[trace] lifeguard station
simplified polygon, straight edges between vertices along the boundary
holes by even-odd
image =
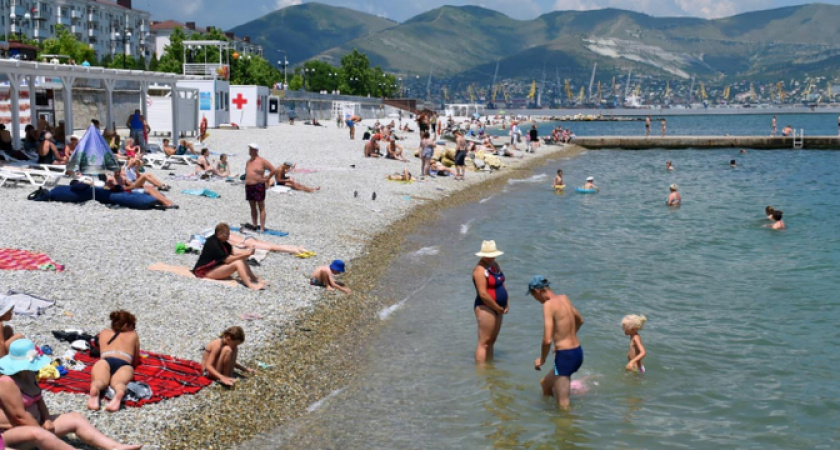
[[[202,78],[179,81],[177,85],[180,87],[198,89],[198,121],[206,117],[209,128],[217,128],[222,124],[230,123],[229,103],[230,99],[230,46],[228,41],[208,40],[183,40],[184,55],[183,74]]]

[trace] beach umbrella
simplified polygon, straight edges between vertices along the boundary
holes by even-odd
[[[104,174],[106,175],[111,174],[120,168],[120,166],[114,154],[97,128],[92,123],[72,153],[66,167],[67,172],[79,172],[85,175],[96,176]],[[91,188],[95,194],[95,189]]]

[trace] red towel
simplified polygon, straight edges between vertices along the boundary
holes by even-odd
[[[45,254],[35,253],[25,250],[1,248],[0,251],[0,270],[40,270],[39,266],[47,264],[53,264],[57,271],[64,271],[64,266],[58,265]]]
[[[135,407],[158,402],[168,398],[172,398],[186,394],[194,394],[213,382],[203,376],[203,372],[199,363],[159,354],[141,352],[142,357],[142,364],[135,368],[134,381],[147,383],[154,393],[150,399],[135,402],[126,400],[125,405]],[[69,392],[83,394],[88,394],[90,389],[92,366],[99,360],[82,353],[76,353],[75,360],[83,363],[87,366],[81,371],[69,370],[68,374],[57,380],[44,380],[40,383],[42,388],[54,392]]]

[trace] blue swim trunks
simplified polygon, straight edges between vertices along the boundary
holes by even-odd
[[[350,128],[354,128],[355,126],[355,121],[351,120],[347,120],[346,123],[346,125]]]
[[[555,351],[554,371],[556,376],[562,376],[569,377],[574,373],[578,371],[582,365],[584,359],[582,347],[579,346],[573,349]]]

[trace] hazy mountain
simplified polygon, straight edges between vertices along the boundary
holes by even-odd
[[[393,21],[351,9],[331,6],[318,3],[305,3],[300,5],[286,7],[229,30],[240,36],[250,36],[252,41],[263,46],[265,55],[268,60],[274,62],[282,59],[282,49],[286,52],[290,65],[310,59],[320,53],[358,38],[374,34],[398,24]],[[247,2],[242,2],[243,8]]]
[[[774,78],[809,74],[816,75],[836,71],[840,60],[840,6],[813,4],[753,12],[716,20],[656,17],[615,9],[587,11],[559,11],[543,15],[533,20],[517,20],[492,10],[475,6],[446,6],[429,11],[400,24],[346,9],[309,3],[283,9],[235,29],[236,33],[258,36],[263,46],[288,50],[295,49],[295,61],[312,57],[338,64],[340,57],[355,48],[367,54],[372,63],[389,71],[426,77],[431,70],[433,76],[486,81],[492,78],[496,63],[500,61],[500,77],[538,78],[545,71],[547,77],[588,79],[594,63],[598,63],[598,76],[626,74],[628,70],[674,78],[689,78],[694,75],[705,79]]]

